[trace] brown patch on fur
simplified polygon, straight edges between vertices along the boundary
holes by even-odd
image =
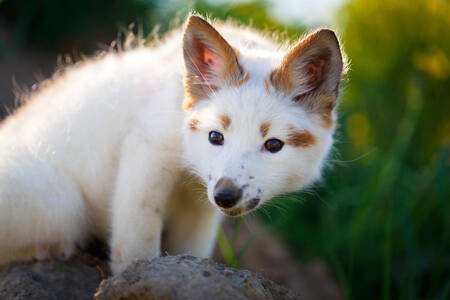
[[[333,119],[331,115],[331,113],[326,113],[320,116],[321,122],[323,127],[327,129],[331,129],[333,127],[334,123]]]
[[[237,87],[241,86],[244,83],[249,80],[249,76],[250,78],[248,71],[245,76],[234,84]]]
[[[267,135],[270,128],[270,124],[271,125],[269,122],[265,122],[261,124],[260,129],[261,134],[263,138]]]
[[[222,125],[224,129],[227,129],[231,123],[231,120],[229,116],[225,115],[221,115],[220,118]]]
[[[243,71],[238,62],[237,56],[234,50],[216,30],[207,22],[199,16],[191,15],[186,22],[183,39],[183,45],[184,59],[186,66],[186,72],[184,78],[185,98],[182,106],[186,110],[190,109],[198,100],[207,98],[209,92],[216,90],[218,87],[211,85],[204,81],[204,76],[208,74],[208,70],[202,69],[201,66],[208,68],[210,67],[205,56],[211,55],[216,57],[220,62],[220,66],[215,66],[215,75],[227,84],[232,85],[241,80],[243,75]],[[206,63],[201,61],[206,59]]]
[[[265,88],[268,94],[269,92],[270,94],[270,87],[269,82],[267,78],[264,79]]]
[[[196,102],[196,98],[195,98],[191,96],[186,96],[183,102],[182,106],[185,111],[186,109],[186,111],[191,109]]]
[[[198,126],[199,120],[197,119],[192,119],[191,121],[190,119],[189,126],[188,124],[190,130],[196,130],[197,128],[197,124]]]
[[[329,113],[335,108],[337,100],[335,95],[328,96],[326,95],[319,95],[316,100],[316,103],[314,112],[321,113]]]
[[[315,142],[315,137],[307,130],[299,130],[294,127],[294,126],[290,125],[288,128],[290,131],[287,138],[286,143],[292,146],[297,147],[308,147],[314,144]]]

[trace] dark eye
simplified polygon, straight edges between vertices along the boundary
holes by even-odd
[[[211,131],[209,134],[209,140],[211,144],[216,145],[223,145],[224,141],[224,136],[220,133],[215,131]]]
[[[281,141],[277,139],[269,139],[271,140],[267,140],[264,144],[264,148],[268,151],[272,153],[275,153],[279,151],[283,148],[284,143]]]

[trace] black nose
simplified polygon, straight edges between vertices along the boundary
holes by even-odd
[[[230,208],[234,206],[239,201],[242,196],[242,190],[235,185],[231,179],[226,177],[222,177],[217,183],[214,190],[214,198],[216,203],[219,207],[226,208]]]

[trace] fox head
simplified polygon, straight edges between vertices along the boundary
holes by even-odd
[[[335,109],[343,68],[343,60],[338,40],[333,31],[326,29],[320,29],[308,35],[284,53],[248,48],[238,49],[229,44],[208,22],[197,16],[190,16],[186,22],[183,40],[183,51],[186,70],[184,80],[185,94],[184,107],[186,111],[184,142],[184,156],[191,169],[205,182],[209,201],[215,205],[224,213],[231,216],[242,215],[256,208],[274,196],[298,190],[319,178],[324,160],[332,145],[335,125]]]

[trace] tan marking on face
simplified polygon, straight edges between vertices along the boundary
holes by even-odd
[[[308,147],[314,145],[315,141],[315,137],[307,130],[300,130],[291,125],[287,128],[290,132],[288,133],[286,143],[292,146],[297,147]]]
[[[269,122],[265,122],[261,124],[260,129],[261,134],[263,138],[267,135],[270,128],[270,124],[271,125]]]
[[[220,118],[220,120],[224,129],[227,129],[231,123],[231,120],[229,116],[225,115],[221,115]]]
[[[196,130],[197,128],[197,124],[198,126],[199,120],[197,119],[192,119],[191,121],[190,119],[189,126],[188,124],[190,130]]]
[[[191,96],[189,96],[187,95],[184,99],[184,100],[182,104],[183,109],[186,111],[190,110],[192,108],[196,101],[196,98]]]
[[[334,123],[332,116],[330,113],[326,113],[320,116],[320,118],[321,122],[323,127],[327,129],[331,129],[333,127]]]
[[[267,93],[270,93],[270,86],[269,81],[266,77],[264,80],[265,88]]]
[[[244,83],[249,80],[249,73],[247,72],[245,76],[241,79],[236,82],[235,85],[237,87],[241,86]]]

